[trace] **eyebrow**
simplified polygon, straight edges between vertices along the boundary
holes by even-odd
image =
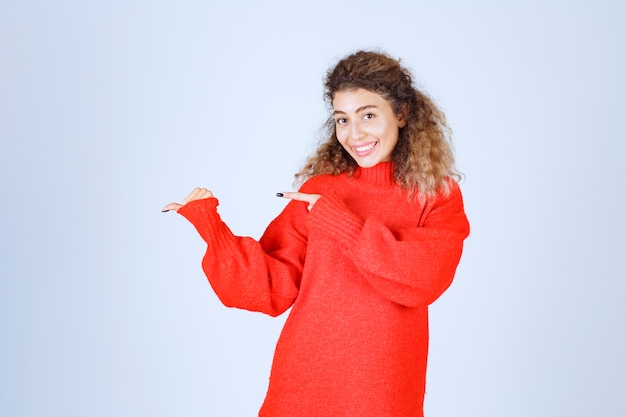
[[[358,113],[364,110],[371,108],[378,108],[376,107],[378,106],[369,104],[360,107],[356,109],[355,113]],[[347,113],[341,110],[336,110],[332,113],[335,114],[345,114]]]

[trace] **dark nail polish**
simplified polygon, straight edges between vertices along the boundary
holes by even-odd
[[[275,196],[279,197],[283,197],[285,195],[283,193],[279,192],[275,194],[277,195]]]
[[[163,213],[165,213],[171,211],[169,210],[164,210],[166,209],[160,211]]]

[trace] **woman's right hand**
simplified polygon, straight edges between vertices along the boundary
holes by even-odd
[[[162,210],[162,212],[177,211],[183,206],[188,203],[192,201],[213,197],[213,193],[209,190],[205,188],[196,188],[183,200],[182,204],[176,203],[171,203],[166,205]]]

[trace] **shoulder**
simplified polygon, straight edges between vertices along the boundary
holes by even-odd
[[[347,177],[347,174],[343,173],[338,175],[326,174],[321,174],[310,178],[300,187],[299,191],[305,193],[321,193],[328,190],[330,188],[336,187],[340,183],[344,182]]]
[[[441,187],[438,191],[432,202],[433,209],[438,209],[447,210],[461,214],[464,216],[465,211],[463,198],[460,185],[455,179],[448,177],[446,181],[447,186]]]
[[[425,203],[428,210],[434,210],[445,207],[457,211],[464,211],[464,202],[459,183],[453,177],[447,177],[444,182],[433,195],[428,196]]]
[[[454,198],[452,199],[462,198],[461,188],[459,182],[454,178],[449,176],[445,178],[443,183],[437,190],[435,198],[440,199],[445,199]]]

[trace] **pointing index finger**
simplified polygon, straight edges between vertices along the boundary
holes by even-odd
[[[309,203],[314,203],[317,199],[315,195],[305,193],[297,192],[284,192],[280,193],[277,193],[277,196],[281,197],[298,201],[301,201]]]

